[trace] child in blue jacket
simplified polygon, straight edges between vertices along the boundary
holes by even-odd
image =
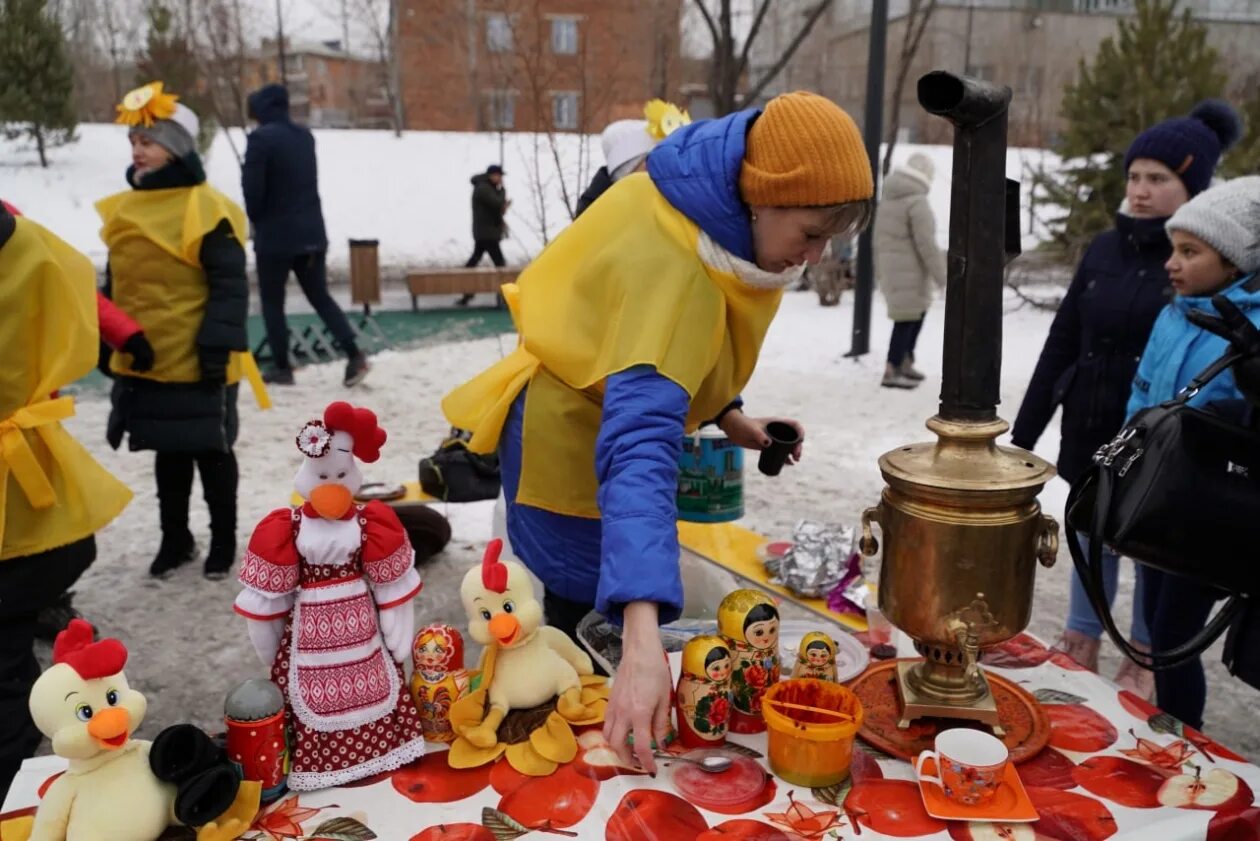
[[[1254,324],[1260,325],[1260,198],[1260,177],[1246,177],[1227,182],[1201,193],[1176,211],[1166,225],[1174,250],[1166,266],[1176,296],[1159,315],[1139,364],[1127,408],[1130,419],[1138,411],[1173,398],[1198,374],[1228,350],[1228,341],[1192,323],[1186,315],[1194,310],[1215,314],[1210,298],[1219,293],[1229,300]],[[1145,567],[1144,613],[1151,632],[1152,650],[1163,651],[1185,643],[1203,628],[1221,592],[1197,582]],[[1198,659],[1182,666],[1155,674],[1158,705],[1185,723],[1200,729],[1207,694],[1203,665]],[[1232,371],[1223,372],[1208,384],[1189,402],[1196,407],[1223,400],[1242,399]]]

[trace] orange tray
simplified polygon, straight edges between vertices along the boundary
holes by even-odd
[[[940,730],[966,726],[988,731],[980,724],[963,720],[926,718],[913,721],[906,730],[896,727],[900,717],[900,700],[896,685],[896,666],[899,660],[890,660],[874,665],[848,684],[862,703],[866,716],[858,734],[860,738],[888,754],[911,762],[924,750],[932,749],[935,737]],[[985,674],[996,700],[999,717],[1006,731],[1003,741],[1011,753],[1011,763],[1018,763],[1032,758],[1046,746],[1051,734],[1051,723],[1040,704],[1030,693],[1008,680],[987,670]]]

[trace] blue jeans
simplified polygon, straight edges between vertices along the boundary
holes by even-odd
[[[1156,651],[1164,651],[1185,643],[1204,628],[1216,602],[1227,594],[1199,582],[1147,567],[1148,578],[1143,603],[1146,620],[1155,631],[1153,646]],[[1155,672],[1157,703],[1159,707],[1191,727],[1202,729],[1207,690],[1204,668],[1200,657],[1172,669]]]
[[[1074,568],[1072,574],[1067,629],[1100,640],[1104,627],[1094,611],[1079,575]],[[1130,635],[1131,642],[1147,646],[1151,645],[1151,638],[1143,605],[1145,588],[1148,571],[1143,564],[1136,564],[1136,581],[1134,595],[1134,607]],[[1102,553],[1104,588],[1108,606],[1113,606],[1118,585],[1119,556],[1104,545]],[[1088,554],[1088,539],[1086,535],[1075,533],[1071,536],[1078,541],[1084,553]]]

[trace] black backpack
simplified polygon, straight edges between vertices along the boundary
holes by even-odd
[[[450,436],[442,443],[434,454],[421,460],[419,464],[419,481],[424,492],[438,499],[448,502],[467,502],[496,499],[500,493],[501,485],[498,455],[494,454],[477,454],[470,451],[467,445],[472,435],[466,431],[452,428]]]

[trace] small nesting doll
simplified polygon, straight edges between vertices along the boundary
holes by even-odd
[[[815,631],[805,634],[800,643],[796,662],[791,673],[791,678],[811,678],[835,682],[837,678],[836,661],[836,652],[837,646],[834,640],[824,632]]]
[[[733,666],[731,652],[722,638],[714,635],[702,635],[689,640],[683,649],[681,674],[677,685],[676,702],[679,735],[682,745],[689,748],[718,746],[724,743],[731,711],[730,694],[730,678]]]
[[[427,741],[447,743],[454,740],[455,734],[449,721],[450,707],[467,689],[470,677],[464,668],[464,647],[462,637],[453,626],[442,624],[432,624],[422,629],[415,638],[413,645],[414,670],[411,682],[411,692],[420,715],[424,737]]]
[[[729,730],[736,733],[755,733],[766,729],[761,710],[761,698],[765,691],[780,680],[780,660],[778,650],[779,626],[780,622],[777,608],[767,595],[757,590],[741,589],[729,593],[719,605],[718,616],[719,632],[733,655],[731,686],[733,707]]]

